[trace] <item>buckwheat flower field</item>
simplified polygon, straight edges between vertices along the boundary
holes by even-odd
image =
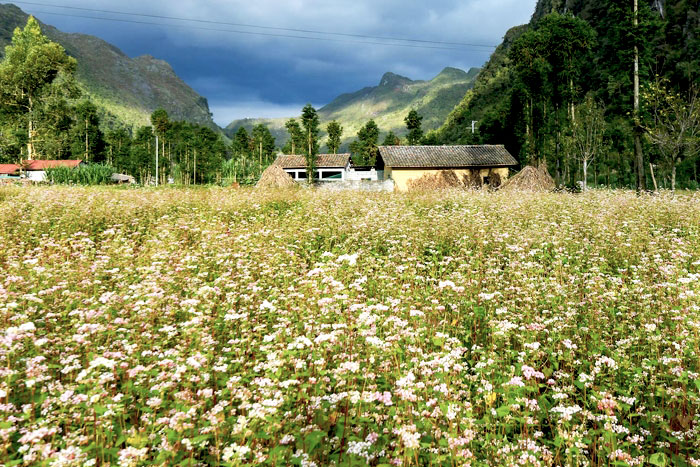
[[[374,194],[202,189],[125,190],[108,188],[24,188],[0,187],[0,464],[7,466],[281,465],[327,466],[700,465],[700,194],[635,197],[634,193],[603,191],[581,194]]]

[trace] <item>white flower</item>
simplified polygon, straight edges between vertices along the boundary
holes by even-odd
[[[91,368],[95,368],[101,366],[108,367],[106,368],[112,369],[116,366],[116,362],[114,360],[108,359],[104,357],[98,357],[96,358],[90,362],[89,367]]]
[[[357,261],[358,257],[358,253],[354,253],[356,254],[349,255],[345,254],[338,257],[337,262],[339,263],[343,262],[347,262],[350,265],[355,265]]]

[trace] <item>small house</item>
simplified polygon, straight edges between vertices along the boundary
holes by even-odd
[[[329,182],[346,180],[348,172],[350,168],[350,154],[319,154],[316,160],[314,176],[316,180]],[[279,155],[273,164],[280,167],[294,180],[301,180],[307,178],[307,168],[305,156],[301,155]]]
[[[46,181],[46,170],[50,168],[64,167],[75,168],[86,165],[82,160],[28,160],[23,163],[24,170],[25,170],[27,179],[36,182],[42,182]]]
[[[479,184],[490,185],[496,179],[504,182],[508,177],[510,168],[519,164],[503,145],[464,145],[462,146],[379,146],[379,152],[384,168],[384,177],[393,180],[397,189],[401,191],[408,190],[410,181],[421,178],[425,175],[437,175],[445,171],[452,171],[462,180],[478,180]]]

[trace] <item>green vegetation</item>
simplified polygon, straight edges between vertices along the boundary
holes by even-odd
[[[415,109],[411,109],[404,121],[405,122],[407,131],[406,138],[407,145],[419,145],[423,138],[422,122],[423,118]]]
[[[94,164],[93,165],[83,166],[76,168],[60,167],[50,168],[46,169],[46,177],[49,182],[55,184],[80,185],[90,186],[101,185],[107,185],[112,183],[111,178],[114,172],[114,168],[108,165]]]
[[[399,137],[392,131],[388,132],[390,133],[387,133],[382,143],[382,145],[387,146],[391,146],[400,145],[401,141]]]
[[[34,18],[30,16],[24,29],[17,29],[13,36],[11,45],[6,47],[4,57],[0,65],[0,114],[3,123],[10,122],[3,133],[18,137],[23,131],[24,137],[4,146],[19,146],[26,140],[26,159],[33,159],[41,148],[37,148],[37,140],[45,140],[65,129],[63,118],[56,119],[55,110],[63,111],[67,108],[63,103],[66,98],[74,97],[72,82],[76,61],[68,56],[61,46],[48,40],[42,33],[38,23]]]
[[[369,120],[358,132],[357,139],[350,144],[350,150],[353,154],[354,163],[359,166],[374,166],[378,155],[378,143],[380,134],[380,130],[374,120]]]
[[[316,110],[312,105],[308,104],[302,109],[301,122],[303,127],[304,141],[303,148],[301,152],[304,156],[306,161],[306,165],[307,179],[309,183],[313,182],[315,174],[316,163],[316,159],[319,153],[319,137],[320,127],[319,118]]]
[[[63,187],[0,187],[0,382],[2,441],[0,464],[48,466],[306,465],[329,466],[695,466],[700,463],[698,425],[700,402],[700,202],[697,192],[637,197],[634,192],[592,190],[582,194],[433,193],[410,194],[204,189],[135,190]]]
[[[300,154],[304,145],[304,134],[298,122],[292,118],[285,123],[285,127],[289,136],[283,149],[283,153],[293,155]],[[245,130],[242,126],[238,131]]]
[[[585,165],[587,182],[612,186],[651,186],[654,168],[660,187],[698,187],[698,151],[697,122],[700,118],[695,98],[700,70],[700,19],[697,2],[682,0],[656,1],[640,0],[636,27],[632,2],[621,0],[540,0],[530,24],[511,29],[479,76],[474,87],[454,110],[441,128],[429,136],[440,144],[503,143],[524,164],[544,161],[560,184],[571,185],[582,179]],[[588,167],[570,142],[574,138],[576,109],[590,97],[605,111],[603,148]],[[639,58],[642,95],[639,118],[635,117],[634,79],[633,68],[636,50]],[[684,143],[669,157],[669,129],[681,120],[686,123],[685,130],[676,131],[676,137],[683,133]],[[644,132],[638,147],[643,156],[640,164],[635,154],[635,133]],[[667,119],[658,112],[662,95],[675,97],[665,104]],[[471,133],[472,121],[478,121],[478,133]]]
[[[172,118],[202,125],[219,132],[218,127],[212,121],[206,99],[200,96],[178,77],[167,63],[149,56],[143,56],[132,59],[113,46],[95,37],[81,34],[67,34],[47,25],[42,25],[42,31],[50,40],[62,46],[78,62],[75,72],[76,83],[82,92],[97,108],[103,130],[113,129],[122,126],[134,131],[140,126],[149,125],[151,112],[159,108],[164,108]],[[0,49],[9,44],[14,29],[27,23],[28,15],[14,5],[0,3]]]
[[[149,117],[152,125],[139,127],[133,136],[127,128],[117,127],[104,132],[99,109],[91,100],[79,100],[80,92],[72,80],[76,62],[67,56],[63,48],[43,35],[38,22],[30,17],[25,28],[17,28],[0,64],[0,162],[16,163],[29,159],[79,159],[91,163],[105,162],[109,165],[77,169],[70,175],[67,169],[54,169],[49,179],[57,183],[101,184],[108,181],[107,171],[113,169],[133,176],[141,183],[148,184],[158,180],[162,183],[197,184],[222,182],[222,172],[230,172],[230,165],[222,165],[229,153],[221,135],[208,127],[180,121],[172,121],[165,109],[158,109]],[[249,176],[252,169],[258,177],[263,166],[271,161],[275,151],[275,142],[266,127],[258,126],[250,139],[245,137],[246,158],[250,159],[253,154],[258,156],[258,163],[252,168],[249,159],[239,166],[244,168],[242,176]],[[235,142],[231,149],[236,154],[241,155]],[[159,163],[156,168],[155,154],[159,154]]]
[[[340,148],[342,135],[343,133],[343,128],[338,122],[334,120],[327,125],[326,130],[328,135],[327,146],[329,153],[336,154]]]

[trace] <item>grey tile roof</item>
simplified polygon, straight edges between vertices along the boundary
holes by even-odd
[[[350,154],[318,154],[316,162],[316,168],[335,168],[346,167],[350,159]],[[301,168],[306,168],[306,161],[304,155],[279,155],[273,164],[279,166],[284,169]]]
[[[500,167],[515,166],[519,164],[503,145],[474,145],[472,146],[379,146],[379,152],[386,166],[394,168],[457,168],[480,167]]]

